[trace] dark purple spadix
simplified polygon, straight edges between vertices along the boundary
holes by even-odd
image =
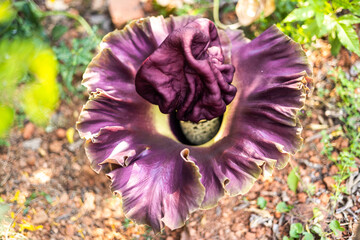
[[[222,115],[226,109],[226,105],[230,103],[234,98],[236,93],[236,88],[231,84],[234,73],[234,67],[229,64],[224,64],[224,58],[221,47],[220,40],[217,30],[214,24],[207,19],[198,19],[176,30],[169,35],[155,51],[143,63],[136,75],[135,81],[136,91],[144,98],[150,102],[159,106],[161,113],[171,113],[176,111],[176,115],[179,120],[197,122],[203,119],[209,120]]]

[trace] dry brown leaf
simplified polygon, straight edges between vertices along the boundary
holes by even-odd
[[[238,18],[239,23],[243,26],[247,26],[254,22],[255,21],[260,18],[262,12],[264,12],[264,16],[266,17],[273,13],[276,7],[275,4],[275,0],[239,0],[236,6],[236,7],[235,11]]]
[[[275,11],[276,7],[275,0],[263,0],[264,4],[263,2],[264,8],[264,16],[266,17],[270,15]]]
[[[260,2],[257,0],[239,0],[237,4],[235,9],[238,20],[241,25],[246,26],[250,25],[253,22],[260,17],[262,9],[261,6]]]

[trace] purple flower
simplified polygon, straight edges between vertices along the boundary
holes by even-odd
[[[226,193],[232,196],[246,193],[261,174],[270,175],[274,167],[283,168],[291,155],[300,147],[302,140],[300,136],[301,128],[296,113],[303,107],[310,82],[311,70],[301,46],[283,34],[275,27],[271,27],[253,41],[246,40],[241,31],[219,31],[209,20],[192,17],[179,17],[164,19],[160,17],[151,17],[130,23],[125,29],[108,34],[102,41],[100,51],[87,68],[83,82],[90,93],[90,99],[83,108],[77,126],[80,136],[86,139],[86,152],[95,171],[110,169],[108,174],[112,182],[112,190],[122,196],[125,215],[139,223],[149,224],[155,231],[160,231],[165,225],[173,229],[181,227],[191,212],[215,206],[220,198]]]

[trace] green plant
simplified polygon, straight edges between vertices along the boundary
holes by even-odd
[[[294,223],[290,225],[290,230],[289,232],[290,238],[286,236],[282,238],[284,239],[282,240],[288,240],[299,239],[301,238],[303,240],[311,240],[315,239],[313,234],[308,230],[308,231],[304,229],[303,225],[300,223]]]
[[[83,73],[86,67],[89,63],[93,57],[93,53],[99,44],[98,39],[89,37],[87,37],[80,39],[73,39],[71,43],[72,47],[70,49],[64,42],[60,42],[59,46],[54,46],[53,49],[56,54],[58,60],[60,64],[59,67],[61,77],[63,85],[74,95],[78,93],[83,91],[84,89],[80,84],[81,81],[74,82],[74,76]],[[65,88],[61,93],[64,100],[66,97]]]
[[[285,202],[281,202],[277,204],[276,209],[277,212],[284,213],[290,212],[290,210],[295,206],[289,205],[288,206]]]
[[[360,12],[360,4],[358,1],[344,0],[334,0],[330,1],[324,0],[302,0],[298,2],[298,8],[294,9],[281,23],[277,24],[285,33],[289,35],[297,41],[303,43],[310,43],[317,38],[319,38],[327,36],[332,47],[331,51],[334,56],[339,52],[341,45],[345,46],[349,50],[360,56],[360,44],[356,33],[352,25],[355,24],[360,23],[360,19],[358,16]]]
[[[265,209],[267,204],[267,201],[264,199],[266,198],[260,197],[257,199],[257,205],[258,205],[260,209]]]
[[[349,143],[347,148],[339,149],[339,154],[335,160],[332,156],[332,152],[335,150],[331,143],[332,136],[327,134],[324,131],[322,141],[324,147],[321,153],[327,156],[336,166],[340,171],[333,177],[335,181],[335,192],[332,197],[335,201],[335,206],[340,193],[346,193],[346,188],[340,185],[350,176],[352,167],[357,167],[355,162],[356,156],[360,156],[360,97],[360,77],[353,79],[347,79],[344,71],[340,67],[331,72],[332,77],[331,78],[335,84],[335,89],[339,99],[337,107],[342,110],[344,114],[339,118],[343,123],[343,131],[342,137],[348,140]]]
[[[296,168],[293,168],[289,175],[288,174],[287,182],[289,189],[296,193],[297,188],[298,186],[299,178],[298,167],[294,167]]]
[[[15,112],[22,108],[30,120],[39,125],[46,125],[51,113],[57,107],[59,92],[56,80],[57,72],[57,62],[54,54],[50,48],[40,39],[34,37],[26,39],[16,39],[10,40],[5,38],[0,43],[0,80],[4,93],[0,101],[0,111],[3,118],[0,124],[0,137],[5,137],[5,134],[12,125],[15,118]]]
[[[5,138],[8,131],[15,121],[20,119],[17,114],[23,119],[24,116],[38,125],[46,125],[52,112],[57,106],[60,92],[63,99],[66,95],[64,90],[67,89],[74,94],[80,91],[78,86],[73,86],[73,82],[74,74],[83,71],[92,58],[92,54],[99,40],[92,29],[82,17],[65,12],[53,11],[44,12],[32,1],[14,1],[6,0],[0,2],[0,82],[4,93],[0,101],[0,113],[2,117],[0,124],[0,138]],[[62,15],[75,20],[82,25],[88,33],[88,37],[81,39],[76,39],[72,41],[72,51],[63,42],[60,42],[59,47],[50,48],[51,41],[44,28],[42,22],[44,18],[52,15]],[[57,26],[53,28],[51,40],[56,41],[66,32],[67,28],[63,26]],[[61,77],[60,84],[57,83],[57,74],[59,69],[61,72]]]
[[[339,233],[345,230],[344,228],[340,226],[340,224],[337,220],[333,220],[329,223],[329,227],[334,235],[337,236],[339,235]]]
[[[156,1],[152,1],[152,6],[154,10],[159,14],[157,15],[162,15],[167,17],[173,14],[174,15],[180,16],[185,15],[203,15],[207,12],[209,12],[212,6],[209,2],[210,1],[202,0],[198,0],[190,3],[185,2],[180,6],[177,7],[172,5],[171,4],[166,6],[162,5],[161,5]]]

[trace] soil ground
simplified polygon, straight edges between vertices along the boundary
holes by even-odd
[[[31,239],[178,239],[249,239],[281,239],[289,233],[291,223],[300,221],[304,223],[311,218],[315,207],[319,208],[325,217],[322,224],[334,216],[346,229],[338,239],[348,239],[352,234],[360,208],[360,187],[354,192],[357,200],[351,211],[332,214],[329,210],[330,198],[333,192],[332,185],[334,181],[332,177],[338,170],[326,157],[320,154],[323,148],[320,132],[325,129],[330,134],[336,131],[341,122],[327,113],[336,103],[336,99],[321,99],[315,89],[320,86],[332,90],[333,86],[327,76],[329,69],[335,66],[341,66],[347,71],[359,60],[355,55],[351,56],[344,48],[337,57],[331,56],[329,45],[324,41],[319,40],[311,50],[306,50],[314,70],[314,91],[312,96],[308,99],[301,115],[301,121],[304,128],[302,133],[304,144],[300,151],[295,155],[285,169],[275,170],[272,177],[265,179],[261,177],[247,194],[235,197],[225,197],[221,199],[218,206],[210,210],[198,211],[192,214],[185,227],[174,231],[166,228],[161,234],[155,236],[149,228],[143,225],[137,225],[125,218],[121,209],[121,199],[111,193],[107,177],[102,172],[98,175],[91,169],[83,147],[83,142],[75,131],[72,143],[67,136],[72,131],[82,106],[87,99],[74,97],[70,102],[63,102],[53,117],[50,131],[35,126],[29,122],[25,122],[24,127],[14,128],[10,135],[10,147],[2,147],[0,155],[0,196],[5,202],[10,204],[12,223],[7,231],[19,233]],[[287,187],[287,178],[292,166],[299,166],[302,183],[296,194]],[[294,206],[290,214],[275,212],[276,205],[282,200]],[[349,143],[345,138],[335,137],[332,142],[336,149],[340,150],[347,147]],[[314,184],[316,193],[311,197],[306,194],[304,186],[310,183]],[[261,195],[267,202],[266,209],[260,209],[255,202]],[[84,12],[90,21],[93,15],[91,12]],[[354,176],[359,172],[359,168],[353,168]],[[346,202],[340,202],[338,208],[343,207]],[[356,159],[359,167],[360,160]]]

